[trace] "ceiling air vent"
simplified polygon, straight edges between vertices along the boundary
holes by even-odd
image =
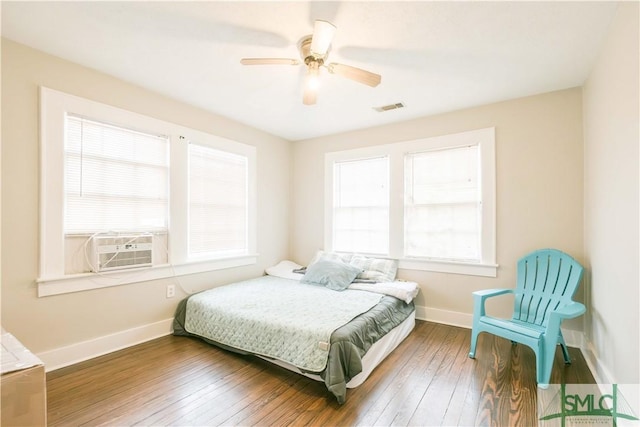
[[[374,107],[374,111],[375,110],[379,112],[384,112],[397,109],[404,108],[404,104],[400,102],[400,103],[391,104],[379,107]]]

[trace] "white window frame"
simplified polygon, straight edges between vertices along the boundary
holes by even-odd
[[[324,244],[325,250],[332,251],[333,219],[333,166],[334,162],[368,158],[376,156],[390,156],[390,195],[389,253],[381,256],[399,260],[399,268],[406,269],[492,277],[497,276],[496,251],[496,172],[495,149],[495,127],[453,134],[329,153],[325,154],[325,201]],[[406,154],[424,151],[459,147],[478,144],[480,157],[482,202],[481,206],[481,262],[471,262],[447,261],[422,258],[405,257],[404,252],[404,161]]]
[[[40,245],[39,276],[37,282],[39,297],[106,287],[255,264],[257,260],[257,241],[256,148],[251,146],[168,122],[40,86]],[[169,213],[169,263],[145,268],[95,273],[65,274],[64,197],[64,126],[67,112],[124,127],[167,136],[170,142]],[[187,254],[188,203],[187,153],[189,140],[218,149],[247,157],[249,166],[248,187],[249,212],[248,219],[248,249],[246,254],[224,258],[190,261]]]

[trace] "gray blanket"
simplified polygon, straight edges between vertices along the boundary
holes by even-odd
[[[393,297],[384,296],[379,303],[370,310],[362,314],[338,329],[331,335],[327,367],[322,372],[313,372],[323,379],[328,390],[335,395],[339,403],[344,403],[346,398],[346,384],[356,375],[362,371],[362,358],[372,345],[407,318],[414,310],[414,303],[408,304]],[[173,324],[174,335],[195,336],[185,330],[185,324],[186,308],[188,297],[180,302],[177,308]],[[207,342],[228,350],[243,354],[249,353],[200,337]]]

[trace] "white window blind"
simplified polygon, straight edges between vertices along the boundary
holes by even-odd
[[[481,261],[481,199],[479,147],[477,145],[407,154],[405,160],[405,256],[460,261]]]
[[[334,166],[333,236],[333,249],[337,251],[379,254],[388,254],[389,250],[389,157],[384,157],[336,162]]]
[[[65,121],[64,174],[64,234],[110,231],[143,231],[166,230],[168,223],[168,138],[149,134],[67,114]]]
[[[189,147],[189,170],[188,174],[189,190],[188,251],[190,257],[201,257],[207,255],[228,256],[248,253],[248,158],[241,155],[225,152],[190,142]]]

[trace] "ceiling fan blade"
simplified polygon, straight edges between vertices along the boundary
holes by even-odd
[[[324,57],[328,51],[336,31],[336,27],[332,24],[326,21],[320,20],[316,20],[314,24],[314,31],[312,37],[311,45],[310,49],[311,53],[319,57]]]
[[[381,76],[377,74],[361,69],[351,66],[336,63],[332,63],[327,66],[327,68],[330,73],[337,74],[363,84],[373,87],[375,87],[381,83]]]
[[[295,59],[283,58],[244,58],[239,61],[243,65],[297,65],[301,62]]]

